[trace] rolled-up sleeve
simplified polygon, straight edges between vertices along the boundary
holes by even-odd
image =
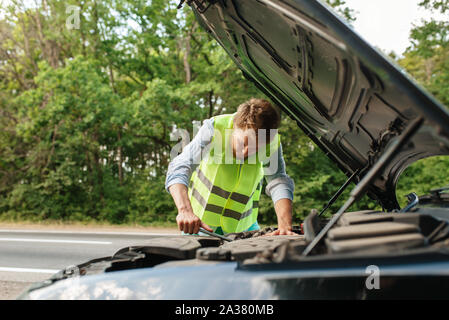
[[[170,162],[168,167],[165,184],[165,188],[168,192],[169,187],[174,184],[183,184],[187,186],[189,185],[189,181],[193,171],[194,171],[207,151],[212,139],[214,132],[214,128],[213,119],[206,119],[194,138],[188,145],[184,147],[183,151]]]
[[[293,200],[294,187],[294,183],[292,179],[287,175],[285,168],[285,162],[283,158],[282,149],[282,145],[280,145],[277,151],[270,160],[271,166],[273,160],[276,161],[277,168],[274,173],[275,174],[270,174],[272,170],[264,170],[270,173],[265,173],[265,178],[267,182],[267,185],[265,189],[266,194],[272,198],[273,203],[276,203],[278,200],[286,198],[292,200]]]

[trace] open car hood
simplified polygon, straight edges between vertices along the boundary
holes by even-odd
[[[399,209],[395,193],[396,182],[404,169],[414,161],[431,156],[448,154],[449,114],[444,107],[404,73],[358,35],[325,5],[315,0],[296,0],[276,1],[272,0],[218,1],[187,0],[201,24],[222,46],[248,79],[283,109],[299,126],[339,167],[348,177],[356,173],[354,182],[358,182],[375,163],[390,144],[414,120],[421,117],[425,120],[417,132],[393,159],[383,167],[382,171],[368,188],[368,195],[379,202],[385,210]]]

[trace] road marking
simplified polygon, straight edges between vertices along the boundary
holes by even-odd
[[[162,233],[140,232],[116,232],[102,231],[98,232],[92,231],[66,231],[44,230],[36,230],[14,229],[0,229],[0,233],[27,233],[58,234],[75,234],[90,235],[88,234],[97,235],[109,235],[113,236],[115,235],[146,236],[169,236],[180,235],[180,232],[166,233]]]
[[[31,242],[52,243],[61,243],[82,244],[91,244],[104,245],[108,245],[112,244],[112,242],[102,241],[93,241],[73,240],[62,240],[42,239],[36,239],[16,238],[0,238],[0,241],[5,241],[26,242]]]
[[[52,274],[56,273],[61,270],[53,269],[45,269],[27,268],[23,268],[5,267],[0,267],[0,272],[13,272],[32,273],[47,273]]]

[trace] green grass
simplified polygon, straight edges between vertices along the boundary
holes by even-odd
[[[177,224],[172,222],[159,221],[155,222],[147,223],[121,223],[117,224],[106,221],[88,220],[90,221],[61,220],[63,219],[47,219],[43,220],[31,219],[21,219],[6,217],[2,217],[0,214],[0,223],[21,224],[25,225],[30,224],[46,226],[78,226],[101,227],[129,227],[133,228],[146,227],[169,228],[177,228]]]

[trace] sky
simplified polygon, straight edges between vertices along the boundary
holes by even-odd
[[[388,53],[393,51],[400,56],[410,44],[409,37],[410,30],[413,28],[412,23],[420,25],[421,19],[431,20],[432,14],[429,10],[419,7],[418,4],[421,0],[345,0],[347,6],[355,11],[357,20],[353,24],[355,31],[371,44],[379,48]],[[437,20],[444,19],[442,15],[438,13],[433,15]]]

